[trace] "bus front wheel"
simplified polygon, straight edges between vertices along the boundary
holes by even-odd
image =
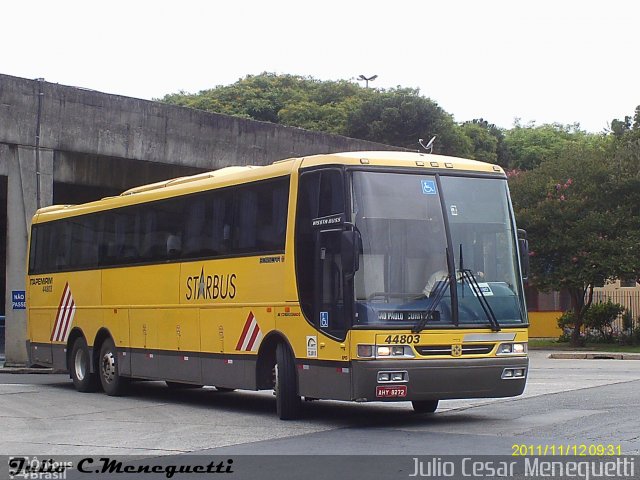
[[[421,400],[419,401],[412,401],[413,410],[417,413],[434,413],[438,406],[440,400]]]
[[[96,392],[99,388],[99,383],[97,375],[91,372],[91,358],[86,341],[83,337],[79,337],[74,341],[69,359],[69,369],[75,389],[79,392]]]
[[[299,417],[301,412],[301,399],[297,391],[297,379],[294,358],[284,343],[278,343],[276,350],[275,383],[276,402],[277,412],[280,419],[285,420],[295,419]]]
[[[111,396],[119,396],[124,394],[129,380],[120,376],[117,354],[114,342],[111,338],[107,338],[103,343],[100,350],[99,361],[99,376],[104,392]]]

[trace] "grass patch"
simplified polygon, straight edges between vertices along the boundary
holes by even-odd
[[[553,339],[529,339],[529,349],[534,350],[538,349],[551,350],[587,351],[617,352],[636,353],[640,353],[640,346],[621,345],[617,344],[593,343],[589,343],[584,347],[572,347],[568,342],[559,342]]]

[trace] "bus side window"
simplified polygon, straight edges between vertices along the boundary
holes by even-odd
[[[233,204],[233,193],[223,191],[214,193],[208,206],[207,217],[208,222],[206,227],[210,233],[209,240],[204,247],[207,252],[213,255],[223,255],[227,254],[231,251],[232,243],[232,238]]]
[[[211,241],[207,236],[205,225],[206,217],[205,219],[206,210],[204,198],[198,198],[197,200],[185,203],[185,210],[182,217],[184,219],[183,230],[184,234],[183,249],[183,256],[186,258],[194,258],[200,256],[205,249],[205,246]]]
[[[56,223],[54,232],[54,241],[53,258],[55,259],[54,268],[55,271],[63,271],[69,268],[71,263],[71,223],[67,221],[63,220]]]

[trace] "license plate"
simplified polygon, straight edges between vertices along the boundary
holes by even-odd
[[[406,397],[407,393],[407,386],[405,385],[394,386],[388,385],[390,386],[376,386],[376,397],[381,398],[393,398]]]

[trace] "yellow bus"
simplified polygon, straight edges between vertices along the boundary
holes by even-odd
[[[320,155],[290,159],[259,167],[233,167],[134,188],[118,196],[76,206],[53,206],[41,209],[34,216],[30,238],[27,285],[28,347],[31,363],[68,370],[78,392],[103,390],[110,395],[123,395],[130,379],[165,380],[170,387],[211,385],[219,389],[275,390],[278,416],[285,420],[301,414],[301,398],[355,401],[410,401],[417,412],[435,412],[440,399],[519,396],[524,390],[528,370],[526,310],[522,284],[528,247],[516,228],[504,171],[498,166],[459,158],[420,153],[371,151]]]

